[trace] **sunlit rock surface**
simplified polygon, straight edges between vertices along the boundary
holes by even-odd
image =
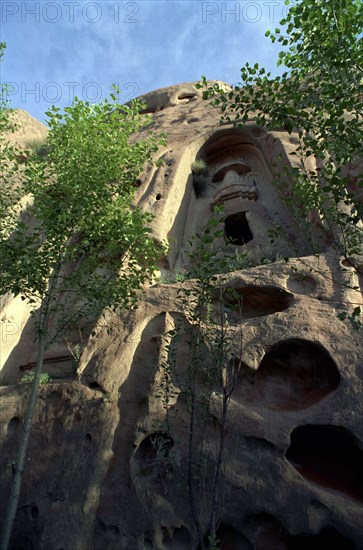
[[[167,147],[158,153],[164,164],[149,166],[136,182],[138,204],[155,215],[152,227],[156,238],[170,241],[169,254],[160,260],[161,278],[146,289],[137,310],[109,315],[94,327],[89,321],[70,331],[47,349],[44,368],[54,379],[40,389],[12,543],[12,549],[77,550],[197,549],[187,493],[186,464],[188,435],[186,398],[177,382],[173,381],[170,434],[165,431],[165,411],[160,390],[170,331],[179,326],[188,327],[178,296],[179,282],[168,283],[189,267],[185,247],[188,240],[205,226],[215,205],[223,204],[226,217],[224,230],[232,245],[220,239],[220,248],[238,256],[246,252],[249,263],[232,266],[223,283],[244,301],[240,315],[232,298],[226,299],[224,315],[229,327],[242,337],[241,357],[230,360],[242,364],[227,416],[223,478],[224,502],[217,534],[221,550],[362,549],[363,533],[363,448],[363,356],[362,335],[336,317],[349,303],[362,304],[361,292],[346,288],[363,285],[351,263],[342,265],[329,246],[329,234],[316,215],[311,218],[311,229],[318,237],[314,251],[273,185],[278,155],[285,163],[293,162],[294,138],[281,131],[266,132],[251,122],[240,128],[219,124],[219,112],[208,105],[193,84],[181,84],[145,95],[146,111],[153,116],[152,130],[167,132]],[[21,299],[5,296],[1,307],[1,405],[1,515],[5,508],[30,385],[19,381],[34,368],[37,355],[34,322]],[[27,124],[11,138],[28,147],[44,138],[47,129],[22,111],[18,120]],[[221,421],[220,396],[214,392],[207,427],[211,448],[216,441],[216,429]],[[182,338],[177,345],[175,368],[180,382],[185,379],[190,347]],[[206,181],[197,189],[193,186],[192,161],[202,158],[207,166]],[[268,234],[278,226],[283,229],[272,246]],[[197,379],[202,391],[205,378]]]

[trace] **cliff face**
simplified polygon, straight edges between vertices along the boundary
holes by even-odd
[[[192,83],[165,89],[146,95],[147,111],[153,113],[153,130],[167,132],[167,148],[161,152],[163,166],[148,168],[138,181],[137,200],[141,206],[156,215],[152,226],[156,238],[170,240],[169,254],[160,261],[160,279],[146,289],[138,309],[106,316],[89,338],[90,326],[86,323],[46,350],[45,370],[54,380],[42,387],[35,416],[12,543],[14,549],[197,549],[188,493],[189,397],[185,389],[191,346],[186,336],[188,325],[178,293],[182,283],[161,282],[177,279],[188,266],[185,244],[208,223],[214,205],[223,204],[226,218],[224,232],[237,244],[220,246],[240,257],[243,250],[250,262],[224,276],[224,285],[233,288],[243,301],[242,314],[237,314],[231,303],[224,313],[230,331],[241,344],[237,360],[239,369],[224,428],[225,445],[221,478],[218,538],[223,550],[327,548],[362,548],[363,458],[362,397],[363,359],[361,334],[336,317],[342,305],[363,303],[361,292],[348,289],[363,284],[354,268],[343,264],[329,246],[329,236],[316,215],[310,220],[320,254],[314,256],[307,240],[272,184],[276,162],[293,163],[294,138],[282,132],[265,132],[251,122],[239,129],[219,124],[219,113],[204,102]],[[6,505],[29,386],[19,382],[25,371],[33,369],[37,350],[28,309],[17,299],[5,296],[1,313],[1,511]],[[207,511],[211,477],[223,421],[220,393],[212,392],[204,425],[195,431],[195,447],[204,446],[195,479],[206,502],[199,506]],[[175,344],[175,373],[167,408],[165,404],[165,362],[170,352],[172,331],[181,326],[187,329]],[[191,164],[200,158],[208,165],[202,184],[193,183]],[[267,235],[279,225],[282,232],[272,247]],[[206,379],[196,377],[197,395],[202,394]],[[41,134],[46,131],[34,120],[34,128]],[[263,266],[255,259],[264,257]],[[287,263],[281,258],[293,256]]]

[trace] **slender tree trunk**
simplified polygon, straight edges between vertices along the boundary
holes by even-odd
[[[189,436],[189,448],[188,471],[188,479],[189,499],[191,511],[195,526],[200,546],[200,550],[205,550],[205,547],[199,518],[199,514],[197,510],[195,499],[194,491],[193,468],[193,451],[194,441],[193,441],[195,414],[195,395],[192,396],[191,413],[190,427]]]
[[[227,394],[225,390],[223,394],[222,416],[222,420],[220,428],[220,436],[219,445],[215,475],[213,487],[212,508],[209,533],[212,540],[215,540],[218,519],[217,515],[218,501],[218,493],[220,489],[220,480],[223,461],[224,448],[225,436],[225,431],[227,422],[228,400]]]
[[[9,545],[18,505],[20,494],[22,476],[24,469],[32,421],[38,395],[40,378],[42,372],[44,355],[46,344],[47,330],[50,312],[50,307],[56,287],[57,276],[54,273],[51,278],[47,295],[45,299],[46,303],[43,311],[41,317],[39,332],[39,347],[34,379],[32,383],[31,390],[20,443],[11,488],[8,504],[2,529],[0,544],[0,550],[7,550]]]
[[[219,351],[217,359],[217,363],[219,367],[219,381],[223,396],[222,407],[222,420],[220,425],[219,442],[215,471],[211,507],[211,514],[209,526],[209,535],[215,544],[218,517],[217,516],[218,498],[220,479],[224,449],[224,441],[227,418],[228,400],[227,388],[228,384],[228,371],[224,374],[223,370],[228,367],[225,365],[227,358],[224,350],[225,346],[225,332],[223,306],[223,293],[220,289],[219,293],[220,305],[220,340],[218,343],[218,347]]]
[[[197,400],[196,391],[196,370],[197,366],[194,364],[192,368],[189,368],[189,376],[192,378],[189,380],[190,386],[191,409],[190,416],[189,434],[188,455],[188,486],[189,500],[192,517],[194,522],[199,542],[199,550],[205,550],[203,535],[200,522],[199,512],[197,506],[194,488],[194,473],[193,469],[194,465],[193,456],[195,450],[194,447],[194,434],[195,428]],[[200,327],[198,325],[195,345],[196,353],[194,360],[199,365]]]

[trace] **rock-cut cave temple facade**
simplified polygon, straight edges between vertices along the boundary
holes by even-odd
[[[237,128],[219,122],[219,111],[211,107],[191,83],[155,91],[143,97],[154,121],[149,129],[167,133],[167,146],[157,152],[163,163],[148,166],[136,182],[136,199],[142,208],[154,214],[152,229],[156,239],[169,242],[169,251],[160,261],[160,275],[146,288],[137,309],[110,315],[106,324],[98,324],[92,337],[89,321],[47,348],[44,370],[52,376],[52,382],[42,386],[35,415],[11,546],[15,549],[74,550],[198,549],[189,503],[186,469],[188,456],[189,416],[185,380],[191,348],[187,341],[188,322],[180,302],[178,277],[192,266],[185,249],[189,240],[206,226],[216,205],[223,205],[225,221],[219,249],[240,257],[265,259],[234,267],[223,276],[224,286],[233,289],[223,311],[231,334],[243,339],[240,353],[229,359],[231,369],[238,365],[238,373],[224,428],[224,456],[219,493],[224,498],[219,510],[217,537],[222,550],[363,549],[363,350],[361,333],[336,317],[343,306],[362,303],[362,281],[353,265],[342,262],[331,246],[327,229],[315,214],[310,221],[315,249],[275,184],[277,163],[294,164],[295,135],[260,129],[252,120]],[[7,296],[2,300],[1,319],[0,427],[1,449],[1,515],[5,508],[30,385],[19,382],[24,373],[34,368],[37,352],[29,310],[20,299]],[[204,464],[213,465],[222,419],[219,393],[212,392],[201,444],[196,430],[195,447],[202,446]],[[174,343],[175,370],[167,413],[163,396],[163,374],[172,331],[184,326],[186,334]],[[14,136],[25,146],[28,137],[46,135],[46,128],[25,113],[20,113],[25,127]],[[208,502],[210,476],[200,466],[198,483],[204,483],[201,493]],[[199,183],[190,169],[195,160],[205,161],[205,172]],[[207,364],[195,384],[200,395],[206,382]],[[78,344],[83,352],[77,363],[71,353]],[[241,311],[232,306],[239,296],[243,303]],[[273,244],[268,236],[279,227],[279,233]],[[201,513],[202,530],[206,525]]]

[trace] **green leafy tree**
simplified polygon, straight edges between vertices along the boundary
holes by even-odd
[[[105,308],[132,307],[136,305],[140,288],[152,277],[157,260],[164,251],[162,244],[155,242],[147,225],[153,217],[134,205],[135,181],[160,144],[165,142],[162,137],[146,132],[145,126],[151,121],[139,113],[143,105],[136,101],[128,105],[117,105],[116,90],[109,100],[95,106],[77,99],[61,113],[54,106],[48,113],[49,135],[46,142],[45,155],[29,154],[16,179],[5,178],[0,196],[0,207],[3,214],[0,221],[0,241],[1,271],[0,294],[11,293],[32,304],[37,325],[38,341],[38,356],[14,474],[10,497],[2,532],[1,550],[8,547],[18,502],[33,413],[41,380],[44,352],[48,344],[69,326],[89,316],[93,319]],[[57,320],[55,328],[51,322],[52,318]],[[135,136],[143,129],[143,137]]]
[[[204,98],[211,100],[212,104],[220,107],[223,121],[242,125],[253,118],[257,124],[271,130],[282,130],[294,135],[296,141],[294,166],[279,162],[275,168],[275,183],[307,236],[314,238],[313,219],[319,219],[327,234],[333,249],[346,259],[346,264],[354,267],[362,276],[362,262],[356,257],[362,254],[363,171],[361,165],[363,154],[362,144],[363,126],[363,3],[359,0],[301,0],[290,4],[286,18],[279,22],[282,27],[265,33],[273,41],[281,44],[278,63],[286,69],[282,75],[274,77],[257,63],[253,66],[248,63],[241,69],[241,83],[226,93],[218,85],[208,86],[205,76],[199,86],[205,86]],[[353,316],[360,316],[359,306],[353,310]]]

